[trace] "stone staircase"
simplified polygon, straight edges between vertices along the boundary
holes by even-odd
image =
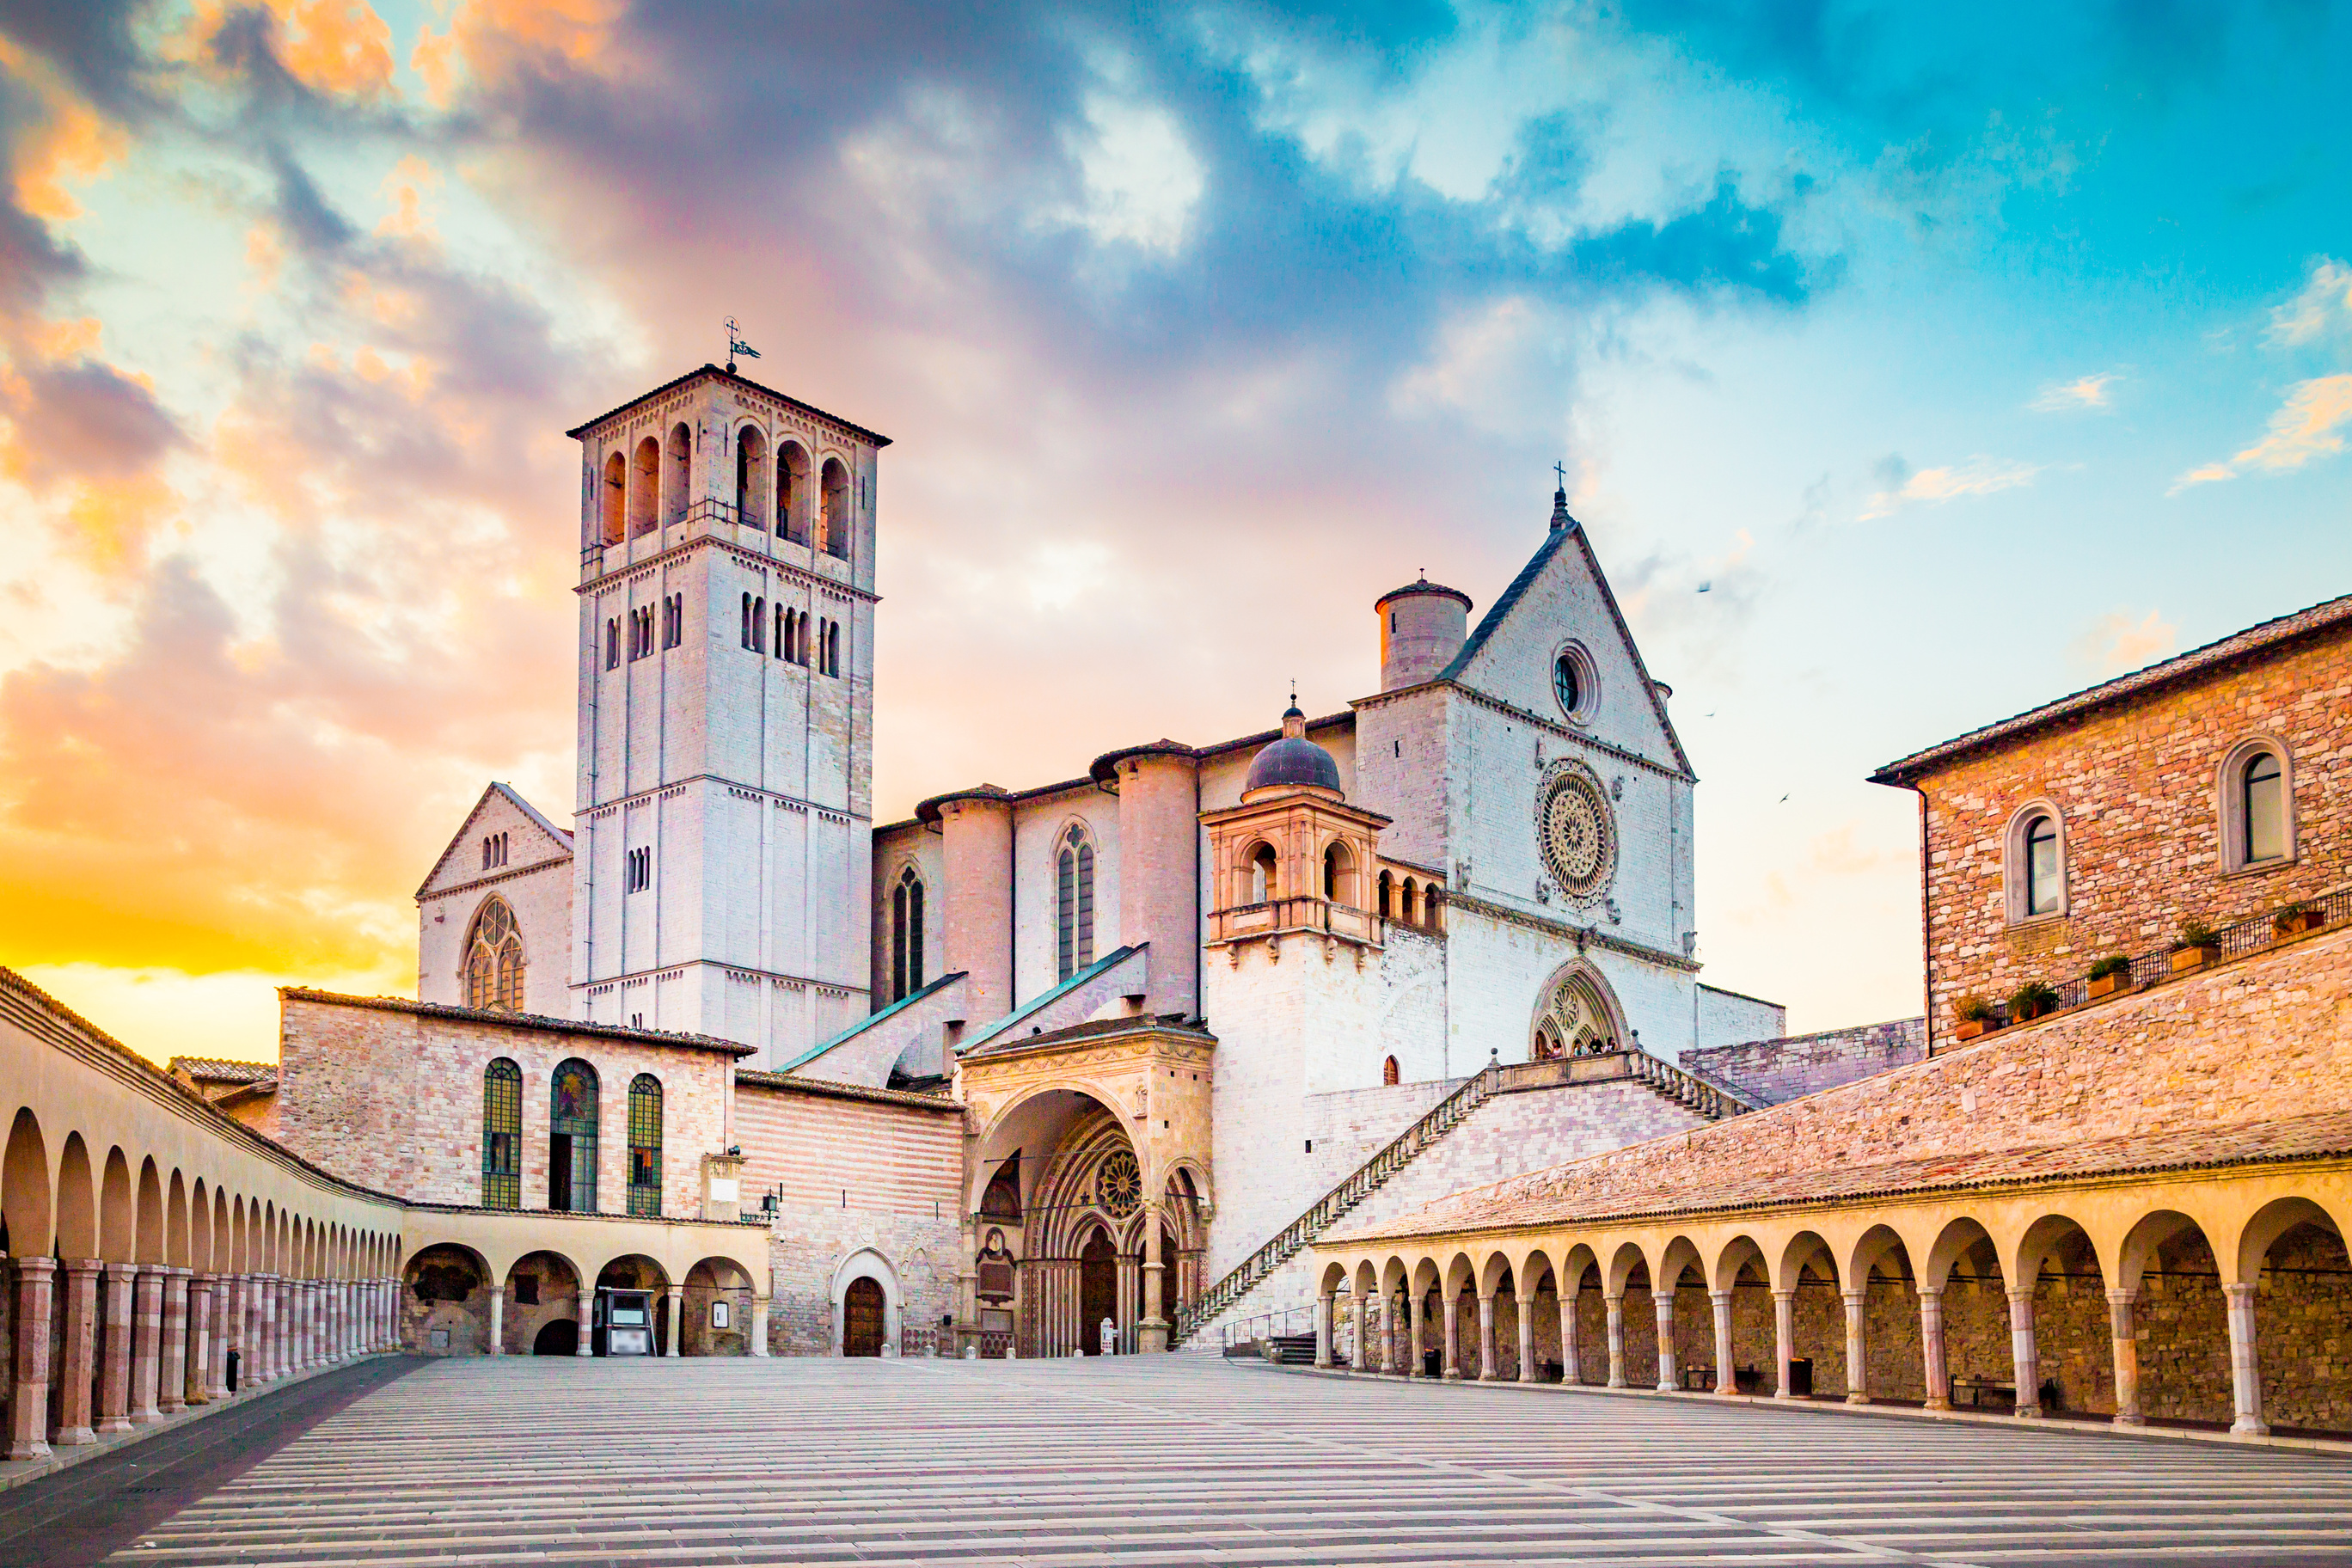
[[[1722,1085],[1701,1079],[1673,1064],[1638,1050],[1501,1066],[1495,1062],[1470,1077],[1244,1261],[1177,1311],[1171,1348],[1216,1352],[1221,1347],[1205,1331],[1234,1315],[1235,1308],[1278,1274],[1297,1273],[1294,1264],[1307,1248],[1499,1096],[1580,1086],[1604,1088],[1615,1082],[1641,1089],[1687,1120],[1663,1125],[1636,1125],[1618,1118],[1633,1135],[1610,1138],[1602,1127],[1576,1129],[1599,1135],[1580,1141],[1593,1146],[1555,1148],[1537,1164],[1519,1163],[1518,1170],[1463,1171],[1442,1191],[1410,1194],[1420,1203],[1494,1179],[1757,1109],[1756,1105]]]

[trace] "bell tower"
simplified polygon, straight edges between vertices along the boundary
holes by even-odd
[[[708,364],[567,433],[582,444],[578,763],[571,989],[577,1017],[712,1036],[760,1047],[759,1066],[779,1066],[868,1014],[875,501],[878,454],[888,439],[725,370]]]

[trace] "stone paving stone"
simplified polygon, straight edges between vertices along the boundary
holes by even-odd
[[[1343,1563],[1678,1564],[2200,1563],[2252,1564],[2352,1561],[2352,1466],[2333,1456],[2118,1440],[2063,1431],[1823,1419],[1762,1408],[1296,1377],[1187,1357],[1019,1363],[688,1360],[654,1363],[519,1358],[436,1362],[367,1395],[158,1525],[111,1561],[176,1568],[495,1565],[956,1564],[960,1568]]]

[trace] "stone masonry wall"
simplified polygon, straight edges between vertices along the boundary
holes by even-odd
[[[732,1056],[710,1049],[505,1023],[482,1016],[452,1017],[289,991],[281,997],[280,1142],[342,1179],[418,1201],[473,1205],[482,1202],[484,1070],[497,1058],[514,1059],[521,1070],[521,1207],[547,1208],[551,1073],[567,1058],[587,1060],[599,1078],[597,1204],[602,1212],[626,1212],[627,1093],[635,1074],[650,1072],[663,1083],[663,1212],[675,1216],[700,1214],[700,1155],[728,1147],[727,1102]]]
[[[955,1311],[961,1243],[955,1208],[949,1204],[942,1217],[793,1203],[781,1208],[771,1237],[770,1258],[772,1293],[769,1329],[772,1355],[824,1355],[831,1352],[835,1331],[834,1284],[845,1262],[867,1250],[879,1257],[898,1289],[905,1328],[932,1327]]]
[[[2341,885],[2352,877],[2352,837],[2341,830],[2352,807],[2352,751],[2340,742],[2352,709],[2352,636],[2339,632],[2174,689],[2126,699],[2070,722],[1962,760],[1924,779],[1927,921],[1927,950],[1934,1045],[1940,1050],[1957,1026],[1951,1005],[1965,993],[2003,997],[2027,980],[2072,978],[2106,952],[2137,953],[2164,946],[2192,915],[2224,924]],[[2259,735],[2278,741],[2290,755],[2295,855],[2274,868],[2229,874],[2221,858],[2219,769],[2234,746]],[[2018,808],[2045,799],[2062,815],[2066,906],[2063,916],[2010,926],[2003,888],[2003,834]]]
[[[1839,1086],[1884,1070],[1924,1059],[1926,1042],[1924,1019],[1911,1018],[1781,1038],[1761,1039],[1683,1053],[1682,1066],[1738,1090],[1761,1104],[1772,1104]]]

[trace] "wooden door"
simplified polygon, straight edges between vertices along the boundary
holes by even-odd
[[[870,1278],[861,1277],[848,1285],[844,1302],[844,1355],[856,1357],[880,1357],[887,1327],[886,1300],[882,1288]]]

